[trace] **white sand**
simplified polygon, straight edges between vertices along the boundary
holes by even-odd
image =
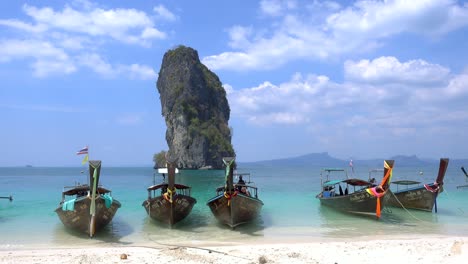
[[[71,248],[57,248],[49,249],[43,248],[19,250],[0,249],[0,263],[185,263],[321,263],[374,263],[378,264],[385,263],[399,264],[408,263],[468,263],[468,237],[428,237],[416,239],[393,239],[383,240],[319,242],[278,244],[252,244],[229,246],[201,246],[197,247],[171,246],[158,245],[145,247],[93,247]],[[128,259],[121,259],[121,254],[126,254]]]

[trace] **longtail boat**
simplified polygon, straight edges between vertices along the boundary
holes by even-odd
[[[112,220],[116,212],[121,206],[120,202],[115,199],[111,196],[111,191],[100,186],[99,185],[101,162],[100,160],[89,160],[89,184],[78,185],[71,187],[64,187],[62,194],[62,200],[55,211],[64,225],[68,228],[83,232],[92,237]]]
[[[1,196],[0,199],[8,199],[11,203],[13,201],[13,197],[11,195],[9,196]]]
[[[330,174],[337,172],[345,172],[345,169],[326,168],[321,170],[321,192],[315,197],[320,200],[321,204],[343,212],[355,214],[374,216],[381,218],[381,211],[384,207],[385,203],[384,197],[388,193],[389,185],[392,177],[392,173],[394,162],[393,160],[385,160],[384,163],[383,179],[379,185],[373,183],[365,180],[353,178],[352,179],[330,180]]]
[[[194,205],[198,201],[190,195],[191,187],[175,183],[175,175],[176,173],[175,162],[169,162],[168,160],[167,165],[168,165],[167,169],[159,169],[159,173],[168,173],[168,182],[156,185],[153,185],[147,188],[148,194],[148,198],[142,204],[149,216],[155,220],[167,224],[171,227],[185,218],[189,215]]]
[[[389,206],[398,207],[403,207],[409,209],[413,209],[427,211],[431,212],[434,209],[437,214],[437,195],[443,191],[444,178],[449,162],[449,158],[441,158],[437,177],[434,183],[430,183],[421,185],[421,182],[409,180],[403,180],[392,182],[397,186],[396,190],[391,190],[394,195],[390,195],[387,203]],[[407,186],[403,189],[399,186]],[[419,185],[414,187],[409,186]]]
[[[233,182],[233,165],[234,160],[233,156],[228,158],[223,158],[223,161],[226,167],[225,185],[217,188],[216,191],[216,196],[210,199],[207,203],[213,214],[222,224],[225,224],[233,228],[237,226],[251,221],[257,218],[263,205],[263,203],[258,197],[257,187],[250,185],[250,181],[246,184],[242,181],[235,185]]]
[[[463,166],[462,165],[461,169],[464,174],[466,178],[465,178],[468,183],[468,174]],[[464,184],[466,185],[461,185],[457,186],[457,190],[459,188],[464,188],[468,187],[468,184]]]

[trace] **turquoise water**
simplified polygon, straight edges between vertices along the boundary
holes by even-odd
[[[60,221],[54,211],[60,201],[63,187],[73,185],[77,182],[86,182],[86,177],[79,172],[84,168],[0,168],[0,196],[13,195],[14,201],[0,200],[0,248],[22,248],[30,246],[64,246],[89,245],[107,243],[123,245],[144,245],[158,243],[208,244],[273,241],[305,241],[326,239],[387,236],[453,235],[468,236],[468,189],[456,189],[457,185],[466,184],[465,180],[459,168],[449,166],[445,180],[445,190],[438,198],[438,214],[398,209],[383,210],[381,220],[339,213],[321,206],[315,195],[319,192],[320,182],[320,168],[290,168],[251,166],[238,168],[238,172],[251,172],[251,179],[258,188],[260,198],[264,203],[260,218],[252,223],[238,227],[234,230],[219,224],[210,212],[206,202],[215,195],[215,188],[222,185],[224,181],[224,171],[182,171],[177,177],[178,182],[192,187],[192,195],[198,200],[192,212],[188,217],[177,225],[172,230],[149,219],[141,205],[147,196],[146,188],[153,183],[153,168],[128,168],[106,167],[103,162],[101,182],[122,205],[110,225],[93,239],[66,229]],[[429,183],[434,181],[438,168],[434,166],[423,168],[398,168],[396,163],[393,180],[412,179]],[[367,179],[369,168],[356,168],[355,175]],[[156,176],[156,183],[160,182],[163,178]],[[420,170],[424,171],[424,175],[417,174]]]

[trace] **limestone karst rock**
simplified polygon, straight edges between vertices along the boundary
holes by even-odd
[[[226,97],[226,93],[218,77],[200,62],[197,51],[188,47],[180,46],[166,52],[163,59],[157,82],[157,86],[160,96],[162,111],[167,126],[166,139],[169,149],[177,158],[177,167],[187,169],[197,169],[206,167],[216,169],[223,168],[222,157],[235,155],[231,142],[231,131],[228,125],[230,114],[230,108]]]

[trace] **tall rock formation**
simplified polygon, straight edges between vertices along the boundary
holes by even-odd
[[[231,142],[231,132],[228,125],[230,114],[230,108],[226,97],[226,93],[218,77],[200,62],[197,51],[188,47],[180,46],[165,53],[157,82],[157,88],[159,92],[163,115],[167,126],[166,135],[166,141],[172,154],[178,158],[177,163],[178,168],[193,169],[208,167],[219,169],[223,166],[222,157],[235,155]]]

